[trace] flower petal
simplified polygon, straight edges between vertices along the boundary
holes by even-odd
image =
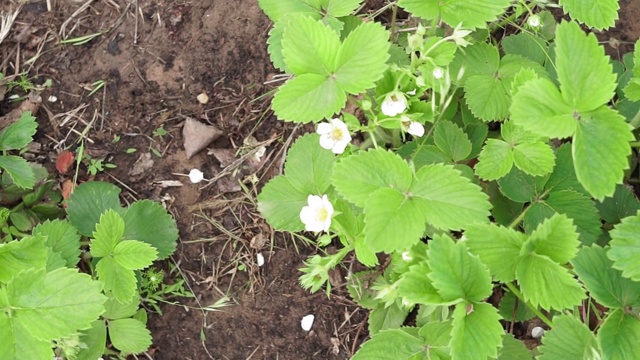
[[[321,147],[325,149],[330,150],[334,147],[335,143],[334,139],[329,135],[331,134],[323,134],[320,136],[320,140],[319,142]]]
[[[410,134],[414,136],[419,137],[423,136],[425,132],[424,126],[421,123],[413,121],[410,124],[407,131]]]
[[[332,132],[334,127],[333,125],[329,123],[323,122],[324,123],[319,123],[317,126],[316,133],[321,134],[328,134]]]

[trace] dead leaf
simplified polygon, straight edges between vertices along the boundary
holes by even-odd
[[[0,130],[4,129],[9,125],[21,118],[22,114],[26,111],[30,111],[33,116],[35,116],[40,107],[42,100],[40,96],[34,92],[28,94],[25,100],[15,109],[3,116],[0,116]]]
[[[72,152],[67,150],[64,150],[58,154],[58,156],[56,160],[56,167],[57,171],[61,174],[66,174],[72,165],[74,164],[75,158]]]
[[[203,149],[222,135],[222,131],[214,126],[204,124],[192,118],[187,118],[183,128],[183,138],[187,159],[189,159],[194,155]]]
[[[73,192],[75,186],[74,185],[73,181],[69,179],[67,179],[62,183],[61,190],[61,194],[64,200],[67,200]],[[66,208],[67,206],[66,202],[62,205]]]

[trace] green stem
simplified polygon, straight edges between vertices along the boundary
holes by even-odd
[[[536,316],[548,326],[551,328],[553,327],[552,321],[537,308],[531,305],[525,301],[522,294],[515,285],[511,282],[507,282],[506,285],[509,290],[523,303],[532,311],[533,311]]]
[[[639,110],[634,117],[630,122],[630,125],[635,129],[639,127],[640,127],[640,110]]]
[[[394,2],[394,4],[392,7],[392,16],[390,30],[392,43],[396,41],[395,33],[396,31],[395,26],[396,28],[397,14],[397,6]]]
[[[530,207],[528,205],[518,216],[517,218],[513,220],[511,224],[510,223],[509,228],[514,228],[519,225],[520,222],[522,222],[527,212]]]

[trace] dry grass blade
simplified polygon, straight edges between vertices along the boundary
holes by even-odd
[[[22,4],[12,13],[10,10],[9,13],[0,13],[0,45],[8,35],[13,24],[16,19],[22,8]]]

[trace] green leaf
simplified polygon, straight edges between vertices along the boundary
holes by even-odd
[[[555,164],[555,154],[548,144],[541,142],[533,142],[516,145],[513,150],[513,160],[516,166],[529,175],[538,176],[542,176],[551,173]]]
[[[506,321],[511,322],[521,322],[529,320],[537,316],[524,302],[519,299],[511,292],[505,292],[500,302],[499,307],[499,313]]]
[[[598,40],[592,32],[587,36],[576,22],[562,22],[556,29],[556,67],[563,99],[576,111],[582,112],[594,110],[606,103],[613,97],[617,83],[609,57],[605,55],[604,48],[598,44]],[[586,5],[591,9],[595,8],[599,0],[595,0]],[[615,2],[610,0],[603,1]]]
[[[261,214],[266,220],[270,226],[277,230],[284,231],[299,231],[304,230],[305,226],[300,219],[300,212],[303,207],[307,205],[308,194],[301,192],[292,185],[286,177],[281,175],[270,180],[264,187],[258,196],[258,209]]]
[[[362,0],[322,0],[322,6],[328,16],[339,17],[347,16],[351,14],[359,7]]]
[[[453,315],[453,328],[451,334],[451,342],[450,344],[452,359],[477,359],[496,358],[498,354],[498,349],[502,343],[502,338],[504,331],[500,322],[501,318],[496,309],[488,303],[461,303],[456,306]]]
[[[471,142],[465,132],[454,123],[449,121],[441,121],[436,127],[434,134],[434,139],[435,145],[451,158],[455,162],[463,160],[470,154],[472,147]]]
[[[406,249],[419,241],[425,231],[426,225],[424,218],[416,201],[395,189],[381,188],[371,194],[364,207],[365,221],[364,231],[366,244],[372,251],[389,253]]]
[[[513,229],[493,224],[477,224],[469,227],[464,234],[467,239],[464,243],[469,248],[470,252],[478,256],[487,267],[496,280],[506,283],[515,280],[516,269],[519,263],[521,249],[526,239],[526,235]]]
[[[402,7],[407,11],[426,20],[430,20],[436,18],[441,18],[444,22],[453,27],[457,26],[461,23],[466,28],[482,28],[486,27],[486,23],[494,21],[501,15],[510,4],[510,0],[469,0],[462,2],[455,0],[399,0],[398,5]]]
[[[293,74],[300,75],[309,73],[321,75],[329,75],[336,69],[335,57],[340,47],[340,39],[337,33],[320,21],[306,16],[296,16],[291,18],[282,38],[282,54],[287,67]]]
[[[113,345],[125,354],[137,354],[146,351],[152,343],[151,335],[149,331],[143,323],[135,319],[119,319],[115,320],[109,321],[108,326],[109,337]]]
[[[629,167],[628,157],[631,153],[631,148],[629,142],[634,140],[634,136],[631,131],[631,126],[625,122],[624,118],[615,111],[604,106],[597,110],[582,115],[581,119],[578,124],[573,142],[573,153],[577,178],[587,191],[595,198],[601,201],[606,197],[613,195],[616,185],[622,183],[625,169]]]
[[[568,270],[550,259],[549,257],[533,253],[521,258],[521,261],[516,270],[516,277],[521,287],[522,293],[526,301],[530,302],[534,306],[540,306],[547,310],[553,309],[560,310],[579,305],[586,296],[584,291],[580,285],[568,271]]]
[[[451,166],[439,164],[423,166],[416,174],[416,180],[409,191],[413,197],[420,199],[419,206],[429,224],[439,229],[456,230],[464,228],[473,223],[487,223],[491,205],[488,200],[488,196],[483,192],[480,187],[474,184]]]
[[[536,196],[540,194],[544,184],[544,177],[535,177],[528,175],[516,168],[514,168],[504,177],[499,179],[498,183],[500,187],[500,191],[508,198],[513,201],[522,203],[531,202]]]
[[[285,163],[284,172],[289,182],[302,193],[321,195],[326,193],[331,183],[331,175],[335,160],[335,157],[333,153],[319,146],[320,136],[316,134],[307,134],[297,139],[288,152]]]
[[[47,263],[47,249],[45,245],[46,237],[38,235],[28,236],[19,241],[15,240],[4,244],[0,244],[0,282],[6,283],[21,272],[30,269],[44,269]]]
[[[397,284],[398,295],[412,303],[425,304],[435,304],[433,305],[449,304],[450,302],[444,300],[433,285],[431,280],[428,276],[431,272],[428,263],[424,261],[410,267],[408,271],[403,273]]]
[[[563,315],[556,315],[553,319],[554,326],[551,330],[546,332],[542,339],[542,344],[540,348],[541,355],[536,359],[543,360],[556,360],[577,359],[594,360],[599,359],[599,347],[596,339],[594,335],[587,326],[573,316],[561,314]]]
[[[126,318],[133,316],[139,308],[141,299],[137,297],[133,297],[130,301],[122,303],[119,302],[113,298],[109,298],[104,304],[106,312],[102,316],[103,318],[113,320],[117,319]]]
[[[544,40],[534,35],[523,32],[513,35],[507,36],[502,40],[501,44],[506,54],[514,54],[519,55],[534,61],[542,65],[546,60],[548,47],[545,43]]]
[[[560,4],[563,8],[565,12],[569,13],[571,17],[576,19],[590,27],[601,30],[615,26],[615,22],[618,18],[619,3],[615,0],[592,0],[588,1],[578,0],[560,0]]]
[[[56,219],[52,221],[48,220],[43,223],[37,225],[33,230],[33,236],[38,235],[47,236],[46,245],[51,248],[54,252],[59,253],[64,260],[67,267],[74,268],[78,262],[81,251],[80,236],[76,228],[68,222],[62,220]]]
[[[533,355],[531,353],[525,346],[523,342],[517,340],[510,334],[504,334],[502,341],[502,347],[499,352],[498,360],[531,360]]]
[[[176,249],[178,237],[178,231],[176,223],[174,219],[160,203],[148,200],[141,200],[133,203],[126,211],[123,216],[125,224],[125,229],[123,239],[128,240],[136,240],[144,242],[154,247],[158,253],[157,260],[167,259]]]
[[[475,167],[476,176],[489,181],[501,178],[507,175],[513,166],[513,151],[510,145],[502,140],[494,139],[488,139],[481,151],[478,158],[478,162]]]
[[[78,273],[77,269],[60,268],[47,273],[42,269],[37,270],[33,269],[24,271],[15,276],[4,288],[0,289],[0,296],[3,300],[0,304],[4,308],[0,313],[0,319],[8,319],[11,331],[24,329],[28,332],[22,335],[28,338],[47,341],[71,335],[78,330],[90,328],[91,324],[104,310],[103,304],[106,299],[101,293],[99,284],[91,279],[89,275]],[[18,339],[4,338],[2,342],[14,343]],[[0,357],[5,358],[0,352]]]
[[[268,47],[267,49],[270,56],[271,61],[275,67],[281,70],[286,73],[291,73],[286,64],[282,52],[282,39],[284,35],[284,32],[290,22],[286,17],[276,22],[275,22],[273,26],[269,32],[269,37],[267,41]]]
[[[437,236],[429,242],[428,258],[428,262],[431,273],[427,275],[432,281],[434,286],[445,301],[465,300],[468,301],[480,301],[487,297],[491,294],[492,290],[491,278],[488,270],[482,262],[476,257],[471,255],[463,243],[455,243],[447,236]]]
[[[365,342],[352,358],[352,360],[368,360],[372,359],[381,360],[405,360],[414,359],[415,354],[421,353],[425,344],[425,340],[420,337],[414,329],[398,328],[400,329],[383,330],[372,336],[371,339]],[[393,351],[389,351],[389,344],[393,344]]]
[[[100,220],[101,215],[109,209],[113,209],[119,212],[122,210],[119,199],[120,189],[111,183],[92,181],[83,183],[76,187],[70,197],[67,203],[67,212],[69,220],[78,230],[83,236],[92,237],[96,225]]]
[[[572,136],[576,128],[576,121],[573,116],[572,108],[566,103],[561,94],[554,84],[549,80],[541,78],[529,81],[522,85],[513,97],[510,110],[513,123],[539,135],[551,138],[564,138]]]
[[[638,199],[627,186],[620,184],[622,185],[617,185],[613,196],[605,198],[603,202],[596,202],[595,206],[598,210],[602,219],[611,224],[619,223],[624,217],[635,215],[640,208],[640,202]]]
[[[569,190],[551,192],[548,197],[532,204],[525,216],[524,223],[526,232],[531,232],[545,219],[549,218],[556,213],[564,214],[571,219],[577,227],[580,237],[580,241],[584,244],[589,244],[594,243],[598,239],[602,232],[600,218],[592,200],[581,193]]]
[[[554,214],[551,218],[544,220],[531,234],[524,246],[529,250],[533,251],[537,254],[547,256],[552,260],[560,264],[564,264],[570,261],[574,257],[578,250],[579,243],[575,225],[572,221],[563,214]]]
[[[549,191],[558,192],[564,190],[572,190],[585,195],[589,195],[589,193],[585,190],[578,180],[575,171],[571,149],[571,144],[565,143],[558,148],[556,152],[556,164],[553,171],[545,185],[545,190]]]
[[[364,207],[367,201],[376,190],[383,188],[391,188],[403,192],[407,191],[411,185],[412,177],[411,170],[406,162],[397,155],[392,152],[382,149],[374,149],[363,152],[345,158],[336,164],[333,171],[332,180],[335,187],[344,198],[360,207]]]
[[[621,272],[613,268],[613,261],[607,258],[605,250],[597,245],[590,247],[583,247],[571,262],[580,279],[585,285],[591,296],[597,300],[600,304],[609,308],[620,308],[636,306],[640,305],[640,288],[639,284],[623,277]]]
[[[613,268],[622,271],[624,277],[632,279],[634,281],[640,281],[640,237],[637,236],[640,232],[640,210],[635,216],[624,218],[620,224],[616,225],[614,229],[610,231],[611,240],[609,244],[611,248],[608,252],[607,256],[614,262]]]
[[[400,327],[404,322],[408,314],[408,311],[398,306],[397,302],[395,302],[386,308],[383,304],[369,312],[368,325],[368,330],[371,335],[375,335],[382,330],[392,329]]]
[[[104,290],[106,294],[111,295],[121,303],[129,302],[136,294],[137,290],[135,273],[133,271],[125,268],[117,263],[112,256],[100,258],[95,268],[99,280],[103,285]]]
[[[494,121],[503,119],[509,114],[509,106],[511,101],[507,89],[502,81],[494,75],[477,75],[468,78],[465,84],[465,98],[470,109],[475,116],[485,121]]]
[[[34,171],[27,161],[22,157],[11,155],[2,155],[0,158],[0,166],[11,178],[14,184],[20,188],[27,189],[33,188],[35,184],[35,175]]]
[[[37,125],[36,118],[32,116],[30,111],[24,111],[19,120],[6,127],[0,134],[0,150],[8,150],[21,149],[27,146],[32,141],[37,129]]]
[[[464,74],[462,78],[459,82],[459,85],[463,85],[467,78],[477,75],[494,75],[498,72],[500,63],[500,57],[499,50],[494,46],[484,42],[480,42],[467,47],[463,51],[458,51],[453,61],[450,66],[450,74],[458,74],[461,68],[464,68]]]
[[[288,121],[299,123],[317,122],[325,118],[328,118],[337,113],[343,108],[346,103],[346,94],[340,87],[336,80],[323,75],[311,74],[303,74],[288,81],[278,89],[272,102],[272,107],[278,119]]]
[[[274,23],[286,16],[291,14],[310,15],[318,14],[318,9],[312,6],[313,2],[312,0],[259,0],[260,7]]]
[[[598,338],[602,350],[603,358],[613,360],[634,358],[640,351],[640,344],[637,340],[640,336],[640,320],[635,316],[631,314],[626,314],[622,309],[616,309],[609,314],[600,328],[598,334]]]
[[[387,30],[377,22],[367,22],[360,25],[347,36],[340,48],[336,60],[336,70],[333,76],[340,87],[345,91],[352,94],[358,94],[370,88],[374,87],[376,81],[381,78],[387,67],[386,63],[389,58],[389,34]]]
[[[113,258],[117,263],[126,269],[133,270],[137,270],[145,268],[152,264],[153,261],[157,259],[157,252],[155,248],[148,244],[140,241],[132,240],[126,240],[117,244],[117,245],[113,251]]]
[[[110,256],[113,252],[117,245],[122,239],[125,228],[125,223],[121,216],[114,210],[110,209],[105,212],[100,218],[100,222],[96,225],[96,229],[93,233],[93,239],[91,242],[91,252],[94,257],[103,257]]]
[[[77,360],[94,360],[100,358],[104,352],[107,339],[107,335],[105,323],[103,320],[96,320],[91,323],[91,328],[80,332],[80,336],[79,341],[85,345],[79,349]]]

